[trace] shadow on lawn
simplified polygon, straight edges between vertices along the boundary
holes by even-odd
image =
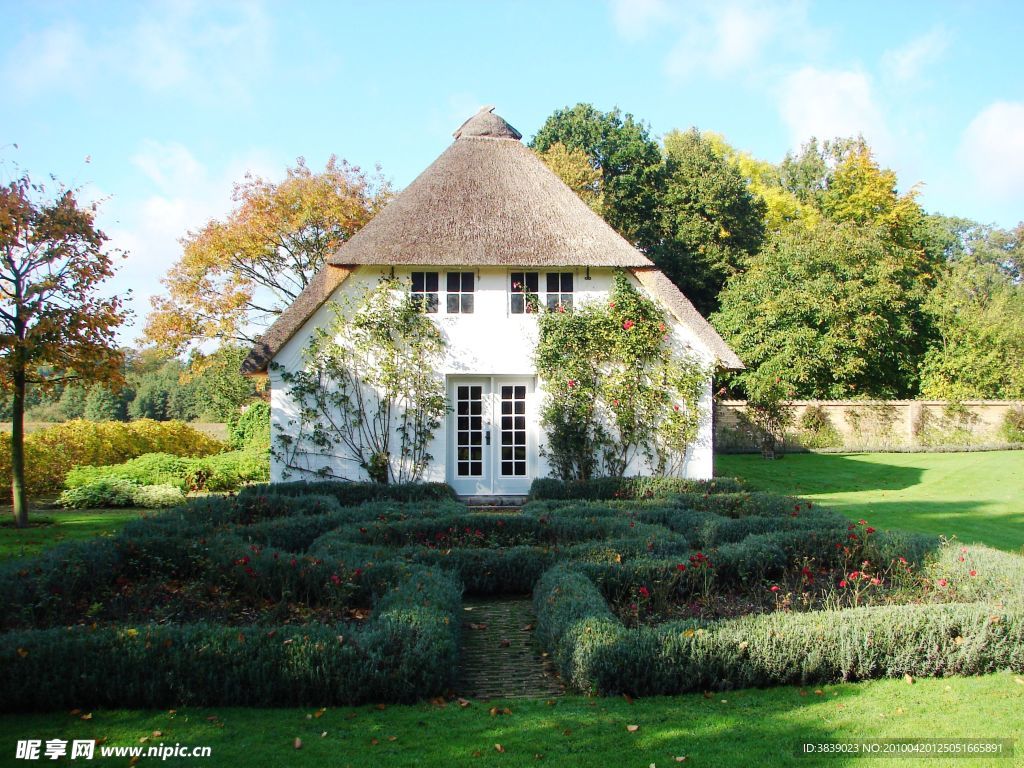
[[[752,454],[716,456],[716,476],[739,476],[752,487],[761,490],[794,495],[809,495],[857,491],[902,490],[921,483],[924,472],[923,468],[857,460],[858,454],[804,454],[786,454],[773,462]]]

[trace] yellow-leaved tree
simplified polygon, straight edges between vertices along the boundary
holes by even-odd
[[[146,322],[145,337],[164,349],[178,352],[205,340],[252,342],[312,279],[328,257],[374,216],[391,196],[390,186],[378,176],[370,177],[360,169],[332,156],[321,173],[312,172],[301,157],[279,184],[250,175],[233,189],[235,207],[225,220],[213,220],[182,238],[183,255],[163,280],[167,293],[152,300],[153,309]]]

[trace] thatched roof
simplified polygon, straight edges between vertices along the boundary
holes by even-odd
[[[509,266],[585,266],[622,267],[651,266],[651,262],[598,216],[531,151],[520,142],[521,134],[485,107],[455,132],[456,139],[444,153],[328,260],[333,264]]]
[[[630,268],[641,284],[699,338],[727,369],[741,369],[744,365],[673,283],[645,257],[580,200],[534,153],[520,143],[521,134],[488,107],[475,114],[455,132],[456,141],[372,220],[328,259],[328,263],[256,344],[241,368],[244,374],[263,374],[274,356],[351,273],[354,265],[497,266],[532,267],[581,266]]]
[[[712,325],[708,322],[670,279],[658,269],[651,267],[630,270],[641,284],[652,296],[661,301],[678,321],[696,335],[716,357],[720,367],[729,370],[743,370],[745,366],[736,354],[719,335]]]
[[[241,366],[241,372],[245,375],[260,375],[265,374],[272,359],[312,315],[318,309],[324,304],[351,273],[352,268],[328,265],[322,268],[313,279],[258,340]]]

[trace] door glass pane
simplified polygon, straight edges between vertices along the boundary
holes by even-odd
[[[481,386],[469,386],[461,385],[456,388],[456,411],[458,415],[456,421],[456,469],[458,477],[480,477],[483,473],[483,446],[484,428],[482,416],[482,403],[483,391]]]
[[[502,446],[500,467],[502,476],[515,476],[526,477],[527,471],[526,393],[526,386],[502,386],[500,391],[501,409],[501,434],[500,445]],[[521,414],[516,416],[504,415],[510,413]]]

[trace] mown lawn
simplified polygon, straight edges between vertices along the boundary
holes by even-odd
[[[854,520],[864,518],[877,527],[905,529],[956,537],[966,543],[980,543],[1010,551],[1020,551],[1024,544],[1024,451],[998,451],[994,452],[950,453],[790,454],[777,461],[766,461],[758,455],[721,455],[716,458],[716,474],[744,478],[750,486],[772,492],[803,496],[837,509]]]
[[[126,523],[142,514],[153,510],[131,509],[61,510],[30,513],[28,528],[20,529],[15,527],[8,507],[0,528],[0,560],[33,555],[65,541],[79,540],[116,533]]]
[[[175,744],[212,747],[212,759],[167,761],[163,765],[262,766],[391,766],[434,765],[669,766],[686,756],[686,764],[714,766],[856,764],[855,759],[796,757],[795,751],[800,743],[855,739],[910,738],[988,738],[1024,740],[1024,678],[1001,673],[977,678],[923,679],[910,684],[898,679],[806,689],[793,687],[635,700],[570,697],[546,701],[506,701],[512,714],[491,716],[488,703],[398,706],[327,709],[318,717],[315,709],[180,709],[175,712],[96,711],[84,722],[79,714],[14,715],[0,719],[0,750],[11,765],[18,738],[105,739],[106,745]],[[970,759],[971,766],[1016,764],[1013,759]],[[933,759],[929,766],[964,764],[960,761]],[[101,764],[128,764],[123,757],[95,761]]]

